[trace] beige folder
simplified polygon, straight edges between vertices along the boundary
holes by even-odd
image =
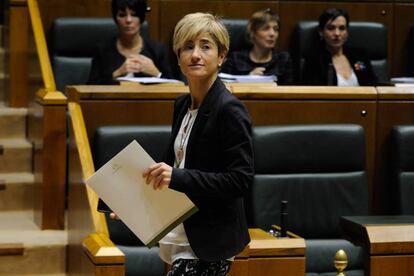
[[[170,231],[198,210],[190,199],[185,194],[165,187],[161,190],[153,190],[152,186],[146,184],[142,174],[150,165],[155,163],[153,159],[147,154],[137,141],[133,141],[97,171],[95,174],[88,178],[86,182],[118,216],[143,243],[149,247],[153,246]]]

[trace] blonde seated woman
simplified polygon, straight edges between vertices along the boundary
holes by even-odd
[[[346,86],[371,86],[377,84],[377,78],[373,71],[372,67],[367,55],[362,49],[350,48],[345,45],[349,34],[349,16],[347,12],[341,9],[332,8],[323,12],[319,18],[319,33],[321,41],[318,49],[310,55],[305,58],[303,74],[303,84],[308,85],[323,85]]]
[[[282,85],[293,83],[293,76],[292,61],[288,52],[279,50],[276,46],[279,35],[279,16],[269,9],[254,12],[249,21],[247,28],[248,38],[252,45],[251,48],[231,53],[227,58],[220,72],[237,75],[260,75],[271,76],[273,75],[277,77],[277,83]]]

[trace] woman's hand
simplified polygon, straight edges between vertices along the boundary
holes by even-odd
[[[151,166],[143,173],[143,177],[146,178],[146,184],[151,185],[152,185],[154,190],[159,189],[161,190],[164,187],[168,187],[170,183],[172,174],[172,167],[163,162],[159,163],[157,163]]]
[[[140,72],[142,72],[148,75],[155,76],[153,77],[158,77],[160,73],[160,72],[153,62],[153,60],[143,55],[138,55],[137,57],[140,65]]]
[[[256,67],[256,68],[252,70],[249,74],[252,75],[257,75],[262,76],[264,75],[264,71],[267,69],[263,67]]]
[[[130,55],[130,56],[126,58],[125,62],[117,69],[112,74],[114,79],[121,76],[125,75],[129,73],[139,73],[141,72],[155,77],[159,76],[160,72],[151,59],[145,56],[141,55]]]
[[[113,212],[111,212],[109,216],[111,220],[112,219],[115,220],[119,220],[119,217]]]

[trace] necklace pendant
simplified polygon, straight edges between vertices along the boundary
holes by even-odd
[[[177,163],[180,164],[183,158],[184,154],[183,148],[180,147],[177,151],[176,153],[178,161]]]

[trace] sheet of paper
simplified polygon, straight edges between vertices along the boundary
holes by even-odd
[[[142,174],[150,165],[155,163],[152,159],[139,144],[137,141],[133,141],[97,171],[95,174],[88,178],[86,182],[120,218],[141,241],[149,247],[153,246],[164,236],[177,225],[197,211],[193,203],[185,194],[166,188],[154,191],[151,185],[146,184]]]
[[[154,77],[130,77],[124,76],[126,77],[118,77],[117,80],[120,81],[125,81],[136,82],[144,84],[148,84],[165,83],[182,83],[181,81],[173,79],[160,78]]]
[[[273,76],[267,76],[247,75],[235,75],[224,73],[219,73],[219,77],[225,82],[233,82],[248,83],[257,82],[261,83],[272,82],[276,82],[277,80],[277,76],[271,75]]]

